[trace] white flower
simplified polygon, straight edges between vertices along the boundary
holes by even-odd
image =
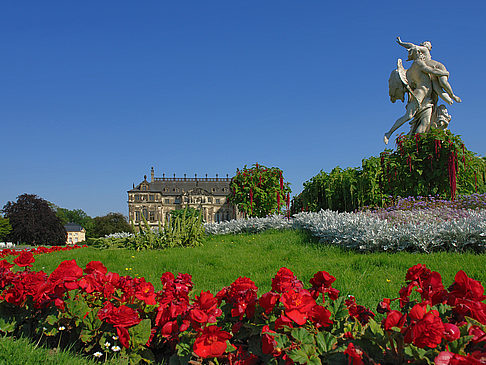
[[[98,358],[102,356],[103,354],[102,353],[98,351],[99,352],[96,352],[92,355]]]
[[[107,342],[105,342],[104,346],[108,348],[109,346],[110,348],[111,343]]]
[[[114,341],[118,340],[119,337],[117,336],[112,336],[113,340],[116,340]]]
[[[64,326],[60,326],[58,329],[60,330],[58,331],[62,331],[66,329]]]
[[[118,346],[113,346],[111,347],[112,351],[117,352],[121,350],[122,349]]]
[[[45,327],[43,327],[43,331],[47,331],[47,328]]]

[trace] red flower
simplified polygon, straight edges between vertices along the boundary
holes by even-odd
[[[302,282],[296,278],[292,271],[287,268],[283,267],[279,269],[276,275],[272,280],[272,289],[274,292],[283,293],[291,289],[295,290],[299,290],[303,288]]]
[[[307,290],[303,290],[296,292],[293,290],[289,290],[288,292],[284,293],[280,299],[285,308],[285,315],[299,325],[303,325],[306,321],[309,315],[310,310],[316,305],[315,300]]]
[[[474,325],[469,329],[468,334],[474,336],[471,340],[473,343],[477,343],[485,341],[486,343],[486,332],[485,332],[478,326]]]
[[[433,348],[437,347],[440,343],[444,334],[444,326],[441,320],[435,312],[436,311],[432,311],[425,314],[423,318],[416,323],[411,327],[411,333],[413,344],[420,348],[428,347]]]
[[[258,289],[251,279],[244,277],[240,277],[233,282],[229,288],[222,289],[217,295],[218,301],[224,300],[228,303],[232,304],[231,316],[237,317],[241,320],[245,314],[249,318],[253,317],[257,300],[257,291]]]
[[[315,305],[311,310],[309,314],[309,319],[314,323],[317,328],[326,327],[327,327],[333,324],[332,320],[330,320],[331,314],[331,312],[324,307],[320,305]]]
[[[481,358],[477,358],[473,355],[477,354],[473,353],[465,356],[453,353],[447,351],[443,351],[438,354],[434,360],[434,364],[439,365],[481,365],[485,363]],[[477,355],[482,356],[480,354]]]
[[[310,279],[310,284],[312,284],[311,292],[313,297],[317,299],[319,293],[328,293],[331,300],[336,300],[339,295],[339,290],[331,287],[332,283],[337,279],[335,277],[324,271],[320,271],[315,274],[313,278]],[[323,298],[324,301],[324,295]]]
[[[199,297],[196,296],[196,300],[191,309],[189,313],[189,317],[192,323],[194,321],[197,327],[200,324],[213,323],[217,322],[216,317],[220,316],[222,312],[220,308],[218,308],[218,302],[216,298],[209,292],[205,292],[201,291],[201,293]]]
[[[107,268],[99,261],[92,261],[87,264],[85,269],[84,270],[84,271],[86,274],[90,274],[94,272],[97,272],[103,275],[105,275],[107,272]]]
[[[99,310],[98,315],[100,319],[112,324],[116,327],[130,327],[136,325],[141,322],[141,320],[138,315],[137,311],[127,306],[123,305],[118,308],[114,307],[110,302],[106,302],[105,307]]]
[[[23,290],[17,286],[18,287],[14,287],[7,289],[4,293],[5,301],[12,304],[19,306],[24,302],[25,298],[25,296]]]
[[[275,339],[273,334],[278,334],[274,331],[270,330],[269,326],[265,325],[262,329],[262,352],[265,354],[274,354],[274,356],[278,356],[281,352],[281,350],[277,350],[277,343]]]
[[[430,273],[430,275],[422,280],[419,278],[420,288],[416,290],[421,294],[422,301],[427,303],[433,306],[442,302],[446,302],[447,296],[446,298],[447,293],[442,283],[442,279],[439,273],[434,271]]]
[[[347,349],[343,352],[349,356],[348,361],[348,365],[364,365],[364,363],[362,359],[363,355],[363,351],[355,347],[353,343],[349,343]]]
[[[13,260],[16,265],[20,267],[32,267],[32,263],[36,262],[35,261],[35,260],[32,253],[28,251],[22,251],[20,255],[15,259]]]
[[[259,358],[254,355],[245,350],[244,350],[242,346],[241,346],[237,348],[236,354],[232,353],[228,355],[230,361],[230,365],[232,363],[235,365],[255,365],[259,363],[258,359]]]
[[[354,296],[350,296],[346,299],[345,303],[348,309],[348,311],[350,316],[357,319],[361,324],[365,324],[369,322],[370,318],[374,318],[375,314],[371,311],[365,307],[361,305],[356,305],[356,301]]]
[[[325,271],[319,271],[309,281],[312,286],[317,289],[322,288],[326,288],[330,287],[332,283],[336,280],[336,278]]]
[[[455,281],[451,287],[449,287],[450,295],[457,298],[465,299],[469,299],[477,301],[483,301],[486,297],[484,294],[484,288],[479,281],[469,278],[466,273],[462,269],[455,275]]]
[[[51,274],[48,279],[51,284],[55,286],[63,284],[66,289],[70,290],[78,288],[78,283],[76,282],[83,274],[83,270],[77,265],[75,259],[71,260],[63,261]]]
[[[282,329],[284,326],[292,328],[293,327],[293,323],[292,320],[283,314],[280,317],[275,320],[275,330]]]
[[[210,326],[204,328],[200,336],[195,341],[193,349],[196,354],[200,357],[204,358],[208,358],[219,357],[225,353],[227,348],[227,342],[232,336],[228,332],[220,330],[220,327],[214,326]]]
[[[409,315],[412,320],[417,321],[421,319],[425,316],[426,312],[426,310],[425,305],[419,304],[415,304],[410,311]]]
[[[1,260],[0,263],[0,269],[9,269],[15,265],[11,264],[6,260]]]
[[[389,298],[385,298],[377,305],[377,309],[376,309],[378,313],[382,314],[390,312],[391,308],[390,309],[390,304],[391,300]]]
[[[449,342],[455,341],[456,340],[460,337],[460,331],[458,327],[456,325],[448,323],[444,323],[444,338]]]
[[[265,314],[267,314],[271,313],[274,308],[280,297],[280,295],[276,293],[272,292],[268,292],[264,294],[259,298],[259,302],[260,306],[264,309]]]
[[[123,327],[116,327],[118,337],[121,344],[126,348],[130,347],[129,346],[129,342],[130,338],[127,328]]]
[[[431,272],[426,266],[421,264],[417,264],[409,268],[407,272],[405,280],[410,281],[417,281],[417,280],[426,278]]]
[[[157,304],[155,298],[154,288],[152,284],[149,282],[145,282],[144,278],[141,279],[143,280],[139,284],[135,293],[136,298],[143,301],[148,305],[155,305]]]
[[[387,315],[386,319],[384,321],[384,328],[386,331],[390,331],[393,327],[402,328],[404,324],[406,319],[406,315],[404,315],[399,311],[395,310],[391,310]]]

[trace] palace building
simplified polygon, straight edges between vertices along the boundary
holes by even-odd
[[[237,208],[227,201],[231,180],[228,175],[224,178],[219,178],[217,174],[215,178],[202,177],[187,178],[184,173],[184,177],[166,177],[164,173],[162,178],[154,178],[154,169],[152,166],[150,182],[145,175],[142,182],[128,191],[129,220],[137,224],[143,220],[142,215],[147,220],[151,227],[158,227],[160,221],[163,225],[169,217],[171,211],[188,207],[202,211],[203,220],[209,223],[225,221],[242,217],[242,213],[238,212]]]

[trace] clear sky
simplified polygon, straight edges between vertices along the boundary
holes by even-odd
[[[3,1],[0,6],[0,130],[2,155],[0,173],[0,207],[24,193],[35,194],[64,208],[82,209],[92,217],[113,211],[127,214],[127,191],[154,167],[156,175],[198,176],[233,175],[237,168],[257,163],[281,168],[294,193],[302,191],[302,183],[323,170],[360,166],[362,159],[378,154],[384,149],[383,134],[405,110],[401,102],[391,104],[388,94],[388,78],[398,58],[407,59],[406,51],[395,43],[396,35],[416,44],[429,39],[433,45],[432,58],[447,65],[453,90],[464,102],[447,108],[453,118],[449,129],[461,136],[469,149],[481,155],[486,153],[486,119],[483,114],[486,101],[486,42],[486,1],[386,1],[262,0],[256,1],[202,0],[170,1]],[[408,132],[408,124],[398,131]]]

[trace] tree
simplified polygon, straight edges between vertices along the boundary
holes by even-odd
[[[93,220],[92,237],[102,237],[109,234],[121,232],[132,232],[132,228],[123,214],[111,212],[104,216],[95,217]]]
[[[0,241],[3,241],[8,235],[12,230],[12,228],[9,222],[9,219],[0,217]]]
[[[91,236],[92,234],[94,224],[93,223],[93,218],[88,215],[84,211],[80,209],[70,210],[65,208],[55,207],[56,214],[60,219],[63,225],[70,223],[74,223],[78,224],[83,227],[86,231],[86,236]]]
[[[2,208],[6,219],[8,218],[12,229],[11,233],[6,238],[13,242],[17,242],[36,245],[46,245],[65,244],[67,237],[66,232],[60,220],[47,201],[32,194],[24,194],[17,197],[17,202],[9,202]]]
[[[264,217],[271,214],[280,214],[285,206],[289,207],[290,192],[289,183],[284,182],[282,171],[276,167],[269,168],[255,163],[251,169],[245,165],[242,171],[238,170],[236,176],[232,178],[230,186],[231,191],[228,196],[228,200],[237,206],[239,210],[243,212],[250,217]]]

